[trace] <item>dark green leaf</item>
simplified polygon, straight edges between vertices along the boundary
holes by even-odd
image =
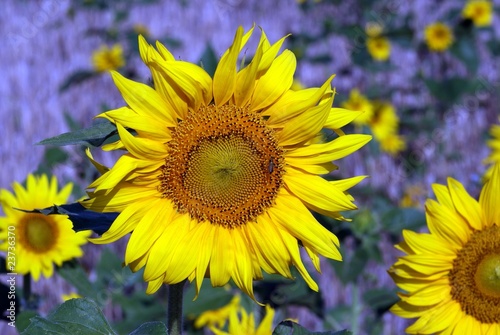
[[[59,88],[59,90],[61,93],[63,92],[75,84],[78,84],[93,77],[97,75],[98,74],[94,71],[85,70],[81,70],[74,73],[67,78]]]
[[[384,312],[386,311],[399,300],[397,294],[393,290],[389,290],[384,288],[376,288],[378,289],[373,289],[366,291],[363,295],[363,299],[366,305],[371,307],[372,309],[380,312]]]
[[[39,316],[37,312],[32,310],[28,310],[23,312],[16,316],[16,320],[15,325],[18,332],[21,333],[28,327],[30,323],[30,319],[35,318],[33,317]]]
[[[319,332],[312,332],[303,327],[298,324],[291,321],[283,321],[276,327],[272,334],[275,335],[353,335],[350,331],[345,330],[337,331],[338,332],[333,331]]]
[[[73,299],[67,301],[61,305],[54,311],[45,318],[39,317],[32,318],[29,326],[21,333],[22,335],[43,334],[65,335],[69,334],[88,335],[105,335],[116,334],[111,328],[109,324],[95,302],[87,299]]]
[[[407,229],[415,231],[426,225],[426,221],[424,211],[413,208],[395,208],[390,210],[383,215],[381,221],[383,226],[385,230],[397,236],[400,236],[403,229]]]
[[[160,322],[150,322],[142,324],[139,328],[138,328],[128,335],[168,335],[167,330],[167,329],[164,323]]]
[[[479,84],[478,80],[472,80],[469,78],[454,77],[438,81],[431,79],[424,79],[424,82],[427,87],[432,95],[441,102],[451,105],[459,101],[459,100],[465,93],[470,93],[477,89]]]
[[[93,300],[97,300],[97,293],[93,284],[89,281],[87,273],[83,269],[77,262],[65,262],[62,267],[57,268],[57,273],[73,286],[74,286],[79,294]]]
[[[195,301],[195,285],[189,285],[184,294],[184,304],[183,306],[185,315],[189,318],[194,318],[206,311],[220,308],[228,304],[234,296],[232,291],[229,291],[224,288],[218,287],[212,287],[210,280],[206,279],[203,283],[202,292]]]
[[[118,215],[120,213],[102,213],[89,210],[84,207],[79,203],[71,203],[73,204],[56,205],[42,209],[37,209],[29,211],[20,209],[25,212],[41,213],[45,215],[58,214],[68,215],[73,224],[73,230],[78,231],[91,230],[101,235],[107,231]]]
[[[201,57],[200,63],[204,70],[205,70],[212,78],[214,74],[218,63],[217,57],[213,49],[210,44],[207,44],[207,45]]]
[[[478,68],[479,64],[479,57],[476,45],[473,36],[469,35],[465,36],[462,36],[454,43],[450,49],[450,52],[464,63],[468,70],[473,74],[475,74]]]
[[[66,133],[40,141],[36,144],[43,145],[63,146],[79,144],[97,147],[101,146],[106,140],[117,133],[116,126],[107,120],[100,120],[90,127],[72,132]]]

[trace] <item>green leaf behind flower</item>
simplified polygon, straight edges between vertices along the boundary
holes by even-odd
[[[58,135],[41,141],[35,144],[44,145],[62,146],[79,144],[96,147],[98,147],[113,140],[116,134],[116,138],[118,140],[116,126],[107,120],[98,120],[91,127]]]

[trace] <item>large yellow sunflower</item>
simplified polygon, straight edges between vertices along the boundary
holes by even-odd
[[[89,186],[89,199],[82,204],[95,211],[121,212],[110,228],[96,243],[110,243],[132,232],[125,254],[125,263],[135,271],[145,267],[144,278],[148,283],[147,293],[155,292],[163,283],[172,284],[188,279],[195,282],[198,292],[204,277],[209,277],[213,286],[222,286],[232,279],[237,286],[253,298],[252,281],[263,277],[262,270],[292,278],[289,265],[294,265],[313,290],[319,289],[302,262],[299,247],[301,242],[319,272],[319,255],[340,260],[337,237],[318,223],[308,209],[342,220],[340,212],[356,208],[346,190],[362,180],[364,176],[329,182],[319,176],[337,168],[330,162],[347,155],[369,142],[370,135],[344,135],[340,129],[361,113],[331,107],[335,95],[330,85],[333,75],[321,87],[296,91],[290,90],[296,65],[295,57],[288,49],[277,55],[285,37],[271,45],[263,31],[254,57],[246,67],[238,69],[238,56],[253,32],[253,28],[245,34],[241,27],[237,31],[232,46],[223,54],[212,79],[200,66],[178,60],[159,42],[154,49],[143,38],[139,39],[140,55],[151,71],[155,88],[126,79],[114,71],[111,75],[128,105],[99,115],[116,124],[120,140],[103,148],[107,150],[123,149],[127,151],[111,168]],[[323,128],[335,129],[341,135],[327,143],[317,144],[310,143]]]
[[[0,189],[0,202],[6,217],[0,217],[0,250],[7,252],[7,267],[9,271],[21,274],[30,273],[36,281],[42,273],[45,277],[51,277],[53,273],[53,263],[59,266],[65,261],[77,257],[81,257],[83,253],[80,246],[86,243],[90,232],[84,232],[74,233],[72,223],[66,215],[46,215],[35,213],[26,213],[18,209],[28,210],[39,209],[66,203],[72,189],[72,183],[68,184],[58,192],[56,178],[52,177],[49,183],[47,175],[35,176],[30,174],[27,178],[26,188],[17,183],[13,183],[14,194],[5,189]]]
[[[400,293],[401,301],[392,307],[392,312],[406,318],[419,318],[406,331],[411,334],[500,334],[500,168],[500,163],[494,167],[491,179],[484,186],[478,201],[471,197],[460,183],[452,178],[448,178],[448,185],[432,185],[438,201],[430,200],[426,202],[427,223],[430,233],[418,233],[407,230],[403,231],[404,241],[396,247],[407,255],[402,257],[390,268],[390,273],[397,285],[407,293]]]

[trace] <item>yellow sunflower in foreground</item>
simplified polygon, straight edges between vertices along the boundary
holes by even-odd
[[[82,232],[76,233],[72,230],[73,225],[66,215],[46,215],[35,213],[26,213],[18,209],[30,210],[45,208],[66,203],[72,189],[72,183],[68,184],[58,192],[56,178],[52,177],[50,181],[46,175],[36,176],[30,174],[27,178],[26,188],[16,182],[12,185],[14,194],[5,189],[0,189],[0,202],[6,217],[0,217],[0,250],[7,252],[7,271],[23,274],[30,273],[36,282],[42,273],[45,277],[51,277],[53,273],[53,263],[59,266],[65,261],[77,257],[81,257],[83,253],[80,246],[86,243],[90,232]],[[15,262],[10,256],[15,255]]]
[[[253,298],[253,280],[263,278],[263,271],[291,278],[290,265],[294,265],[312,289],[319,289],[302,262],[299,247],[301,243],[319,272],[319,255],[340,261],[337,237],[317,222],[308,209],[342,220],[340,211],[356,209],[346,190],[363,180],[364,176],[329,182],[319,176],[337,168],[330,162],[356,151],[371,139],[366,135],[345,135],[340,129],[361,113],[331,107],[335,95],[330,85],[333,75],[321,87],[296,91],[290,90],[296,65],[294,54],[288,50],[277,55],[285,37],[271,45],[263,31],[254,57],[246,67],[237,70],[238,56],[253,32],[253,28],[246,34],[240,26],[230,48],[223,54],[212,79],[200,66],[178,60],[159,42],[154,49],[141,37],[139,41],[141,58],[150,69],[155,88],[126,79],[117,72],[111,73],[128,106],[100,114],[116,125],[121,140],[102,149],[107,150],[123,149],[127,151],[111,168],[89,186],[89,199],[82,204],[94,211],[121,212],[110,228],[96,243],[110,243],[132,232],[125,254],[125,263],[135,271],[145,267],[144,278],[148,283],[147,293],[155,292],[163,283],[172,284],[188,279],[195,282],[198,293],[204,277],[209,277],[213,286],[223,286],[230,280]],[[341,135],[328,143],[318,144],[310,143],[324,127],[335,130]]]
[[[447,50],[452,44],[454,40],[453,32],[446,24],[439,22],[428,25],[425,29],[424,34],[425,40],[430,50],[440,52]]]
[[[492,22],[493,16],[493,5],[491,1],[481,0],[469,0],[465,5],[462,11],[462,16],[469,19],[473,22],[475,26],[479,27],[483,27],[490,26]]]
[[[256,328],[254,313],[247,313],[243,307],[239,306],[235,306],[231,311],[229,318],[229,323],[227,332],[211,326],[210,329],[215,335],[239,335],[243,334],[248,335],[271,335],[273,331],[272,327],[275,310],[268,305],[266,305],[266,314],[259,325]]]
[[[405,230],[403,234],[405,241],[396,246],[407,255],[397,261],[389,271],[396,284],[407,293],[400,293],[401,301],[392,307],[391,311],[397,315],[407,318],[419,318],[416,322],[405,330],[411,334],[500,334],[500,163],[494,167],[491,179],[484,185],[478,201],[471,197],[460,183],[452,178],[448,178],[448,185],[432,185],[438,201],[430,200],[426,202],[427,223],[430,233],[421,233]]]
[[[125,65],[125,59],[123,55],[123,47],[119,44],[114,44],[111,48],[105,45],[103,45],[98,49],[93,52],[92,57],[92,63],[94,68],[97,72],[101,72],[113,70],[117,70]]]
[[[488,164],[492,164],[500,162],[500,124],[492,125],[490,129],[490,135],[493,137],[487,141],[487,145],[490,147],[491,151],[490,155],[486,158],[485,163]],[[489,179],[491,176],[493,168],[493,165],[488,168],[488,169],[484,177],[485,179]]]

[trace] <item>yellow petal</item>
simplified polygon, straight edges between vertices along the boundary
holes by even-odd
[[[325,123],[324,127],[331,129],[339,129],[344,126],[350,123],[365,112],[359,111],[354,111],[342,108],[331,108],[330,113]]]
[[[272,104],[290,88],[293,82],[293,77],[296,67],[296,61],[295,56],[290,50],[286,50],[275,59],[267,71],[256,83],[254,93],[251,100],[251,106],[252,110],[257,110],[262,109]]]
[[[500,225],[500,162],[494,165],[492,172],[491,178],[487,181],[482,190],[480,195],[479,202],[484,211],[485,219],[484,226],[490,226],[494,224]]]
[[[483,228],[482,224],[484,221],[482,210],[478,202],[468,194],[462,184],[452,178],[448,178],[448,186],[450,193],[452,199],[456,209],[458,212],[472,228],[479,230]]]

